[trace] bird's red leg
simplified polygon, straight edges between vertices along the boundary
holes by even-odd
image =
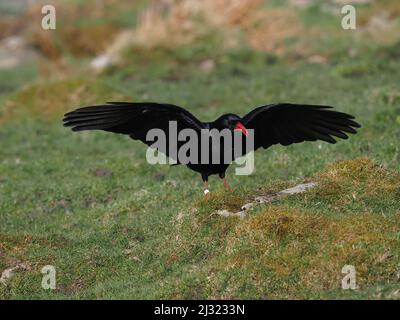
[[[225,189],[225,190],[229,190],[230,188],[225,177],[224,176],[223,181]]]

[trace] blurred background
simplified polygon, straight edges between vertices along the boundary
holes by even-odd
[[[130,96],[135,93],[126,85],[155,72],[165,83],[183,81],[192,71],[205,74],[219,72],[227,62],[234,64],[232,73],[226,76],[243,77],[252,75],[243,70],[242,65],[258,63],[268,73],[271,65],[287,63],[288,67],[301,63],[335,66],[337,72],[347,77],[380,68],[374,64],[369,67],[365,56],[370,55],[373,62],[380,58],[382,63],[400,56],[399,27],[400,2],[393,0],[325,0],[288,0],[284,1],[266,0],[133,0],[44,1],[36,0],[2,0],[0,4],[0,97],[2,104],[0,110],[2,119],[19,107],[3,105],[9,96],[26,85],[46,81],[52,81],[53,91],[58,89],[56,81],[68,79],[94,80],[98,75],[114,80],[109,82]],[[341,8],[346,4],[353,4],[357,10],[357,30],[343,30],[341,26]],[[56,30],[43,30],[41,26],[42,16],[41,9],[44,4],[52,4],[56,10]],[[66,97],[70,104],[89,101],[84,96],[92,89],[79,82],[69,83],[73,88],[73,97]],[[65,110],[47,110],[62,108],[44,102],[38,111],[32,106],[32,112],[50,113]],[[140,99],[156,98],[141,93]],[[362,60],[349,67],[349,61]],[[63,92],[53,93],[60,99]],[[50,92],[48,102],[52,101]]]

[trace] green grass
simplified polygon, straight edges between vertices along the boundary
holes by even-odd
[[[328,64],[311,64],[244,49],[228,51],[212,50],[212,46],[201,45],[174,49],[150,50],[134,48],[127,52],[123,64],[94,79],[82,73],[65,80],[39,81],[18,90],[24,74],[33,74],[32,68],[17,70],[12,75],[0,73],[0,88],[7,87],[9,93],[1,94],[0,115],[0,271],[24,261],[29,269],[17,272],[6,287],[0,283],[0,299],[123,298],[253,298],[398,299],[400,263],[400,180],[399,176],[400,150],[400,92],[396,82],[400,77],[400,64],[394,54],[396,46],[361,47],[358,58],[349,58],[346,51],[333,49]],[[184,167],[150,166],[145,161],[145,146],[126,137],[99,132],[73,133],[61,125],[62,112],[87,104],[93,104],[115,99],[163,101],[185,106],[202,120],[212,120],[225,111],[243,115],[256,106],[273,102],[286,102],[327,104],[354,115],[363,126],[357,135],[333,145],[318,142],[284,147],[278,146],[256,152],[256,173],[251,176],[235,176],[232,168],[227,172],[233,191],[227,194],[218,178],[210,178],[211,198],[203,199],[201,177]],[[272,204],[258,206],[244,219],[224,218],[211,214],[217,209],[238,207],[256,195],[283,189],[306,180],[319,182],[318,188],[303,194],[289,197]],[[341,269],[346,263],[356,266],[358,290],[341,290]],[[57,269],[57,289],[49,292],[41,288],[41,268],[49,263]],[[210,74],[199,70],[199,62],[210,58],[217,63]]]

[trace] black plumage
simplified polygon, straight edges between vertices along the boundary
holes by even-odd
[[[72,131],[93,130],[102,130],[110,132],[129,135],[132,139],[139,140],[150,146],[153,142],[146,141],[146,136],[149,130],[159,128],[168,134],[169,121],[176,121],[178,131],[185,129],[193,129],[200,135],[201,129],[214,129],[221,130],[226,128],[232,131],[239,127],[243,130],[254,129],[254,150],[261,148],[267,148],[275,144],[280,144],[284,146],[305,141],[312,141],[321,140],[330,143],[336,143],[335,138],[347,139],[349,134],[354,134],[360,126],[354,119],[352,115],[332,110],[330,106],[288,104],[289,103],[267,105],[256,108],[243,117],[233,114],[227,114],[223,115],[213,122],[202,122],[185,109],[172,104],[148,103],[111,102],[102,105],[80,108],[65,114],[63,121],[65,126],[72,127]],[[225,178],[225,172],[229,164],[215,164],[187,163],[189,168],[202,174],[203,181],[207,183],[209,175],[218,174],[221,178]],[[168,147],[162,152],[169,156]],[[178,142],[177,148],[180,148],[183,142]]]

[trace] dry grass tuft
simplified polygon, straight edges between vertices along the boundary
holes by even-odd
[[[68,26],[63,29],[63,33],[59,35],[61,39],[62,43],[67,44],[68,48],[68,51],[77,56],[86,55],[94,55],[98,54],[106,49],[113,36],[117,34],[120,29],[115,26],[107,24],[101,25],[91,25],[79,28]]]
[[[374,1],[367,7],[368,8],[361,13],[358,20],[361,26],[365,26],[370,23],[374,16],[375,17],[385,15],[389,19],[395,19],[400,16],[400,5],[399,1],[395,0],[381,0],[377,1]]]
[[[333,205],[341,206],[355,202],[361,203],[370,202],[377,202],[384,197],[389,197],[400,200],[400,177],[398,173],[387,170],[382,166],[371,160],[366,158],[353,159],[355,160],[341,161],[337,162],[331,165],[324,171],[316,176],[318,183],[318,187],[315,191],[315,197],[323,197],[329,199]]]
[[[135,32],[135,43],[146,46],[167,46],[184,44],[192,42],[200,38],[211,29],[218,29],[224,32],[231,28],[241,28],[245,29],[254,23],[253,19],[262,2],[259,0],[238,0],[234,1],[224,0],[205,0],[201,1],[195,0],[188,0],[186,1],[172,1],[166,6],[160,6],[158,2],[152,5],[142,13],[139,23]]]
[[[253,26],[246,29],[246,36],[252,48],[262,51],[269,52],[273,52],[277,54],[282,54],[286,52],[287,48],[286,44],[287,40],[294,39],[299,36],[304,31],[296,15],[293,11],[282,9],[272,9],[259,12],[255,18],[256,22]]]
[[[114,63],[119,61],[121,53],[125,48],[133,45],[146,48],[163,47],[172,48],[181,45],[194,43],[211,34],[220,36],[220,47],[233,47],[243,45],[243,38],[253,48],[259,50],[278,53],[284,52],[286,40],[302,33],[302,26],[294,13],[286,9],[264,8],[264,1],[258,0],[184,0],[171,1],[156,1],[141,13],[136,29],[123,31],[108,48],[105,54],[108,60]]]
[[[18,19],[18,17],[12,16],[0,16],[0,39],[8,37],[17,34],[20,29],[24,26],[24,22],[22,19]]]
[[[32,237],[30,236],[16,237],[3,234],[0,234],[0,251],[1,253],[5,253],[20,254],[25,252],[31,246],[32,242]]]
[[[62,0],[53,1],[52,5],[56,7],[57,13],[62,12],[62,15],[57,16],[57,31],[48,31],[41,28],[40,22],[43,16],[41,12],[41,7],[47,2],[41,0],[30,3],[25,12],[19,16],[15,17],[11,16],[5,16],[1,18],[0,27],[0,38],[12,35],[19,34],[23,35],[29,40],[30,44],[50,60],[59,60],[66,52],[77,56],[86,55],[94,55],[104,51],[114,36],[121,29],[118,25],[106,20],[114,15],[114,11],[110,9],[111,3],[106,4],[98,1],[89,1],[79,4],[72,5]],[[132,7],[132,4],[126,3],[119,3],[120,9],[128,6]],[[99,24],[100,19],[103,21]]]
[[[357,13],[357,23],[361,36],[365,37],[365,36],[375,43],[386,44],[392,44],[399,41],[399,25],[396,21],[400,15],[400,2],[397,0],[377,0],[372,2]]]

